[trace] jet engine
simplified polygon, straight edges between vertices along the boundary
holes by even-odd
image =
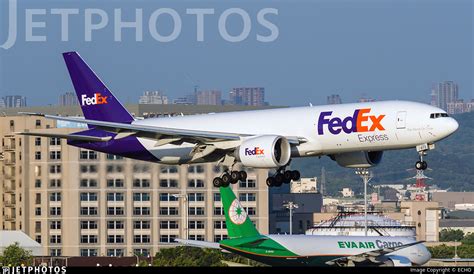
[[[413,265],[411,261],[406,257],[397,255],[391,255],[387,256],[383,256],[384,258],[383,262],[381,266],[396,266],[394,267],[400,266],[404,267],[411,266]]]
[[[271,135],[265,135],[244,140],[240,146],[236,151],[235,155],[237,160],[241,161],[244,166],[258,168],[277,168],[285,165],[289,162],[291,154],[291,148],[287,139],[281,136]]]
[[[366,168],[374,166],[380,163],[381,159],[382,159],[383,151],[375,151],[367,152],[362,151],[358,152],[352,152],[336,154],[330,156],[332,160],[335,160],[340,166],[350,168]]]

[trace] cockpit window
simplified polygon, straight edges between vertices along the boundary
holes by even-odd
[[[447,113],[432,113],[431,115],[430,113],[430,118],[433,119],[439,118],[442,117],[449,117]]]

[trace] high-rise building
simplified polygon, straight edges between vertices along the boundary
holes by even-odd
[[[231,104],[236,105],[260,106],[266,105],[265,100],[265,89],[262,87],[240,87],[238,88],[234,88],[230,91],[229,95]]]
[[[367,102],[375,102],[375,99],[374,99],[370,97],[367,97],[363,96],[361,97],[356,101],[360,103]]]
[[[67,92],[65,93],[60,95],[59,98],[59,106],[73,106],[78,105],[78,100],[75,92]]]
[[[165,95],[160,91],[145,91],[142,96],[140,96],[139,100],[139,104],[168,104],[168,97]]]
[[[327,96],[327,104],[342,104],[342,101],[339,95],[337,94],[333,94],[329,96]]]
[[[432,97],[431,101],[434,106],[441,108],[447,111],[448,109],[448,103],[454,103],[458,101],[458,84],[453,81],[443,81],[433,86],[431,95]]]
[[[57,133],[72,133],[81,129],[75,128],[63,128],[59,122],[36,117],[12,115],[0,117],[0,137],[2,141],[0,165],[0,191],[3,195],[0,214],[0,225],[3,230],[22,230],[42,245],[46,254],[57,256],[126,256],[133,254],[153,254],[162,248],[176,245],[173,238],[186,238],[195,240],[218,241],[227,237],[222,205],[218,189],[212,186],[212,178],[221,174],[224,170],[213,163],[173,166],[137,161],[69,146],[62,139],[13,135],[19,131],[49,131]],[[247,169],[249,179],[231,186],[261,233],[268,233],[268,188],[265,183],[268,171],[259,169]]]
[[[197,91],[196,97],[197,101],[197,105],[222,105],[221,91],[219,90],[200,90],[202,91]]]
[[[4,103],[0,103],[0,107],[9,108],[15,108],[26,107],[27,105],[25,96],[15,95],[9,95],[1,98],[3,102]]]

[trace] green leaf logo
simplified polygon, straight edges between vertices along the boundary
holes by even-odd
[[[247,217],[247,214],[244,209],[240,203],[236,198],[232,203],[229,209],[229,215],[230,219],[234,224],[239,225],[243,224],[245,221]]]

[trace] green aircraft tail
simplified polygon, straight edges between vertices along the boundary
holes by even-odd
[[[220,192],[224,210],[228,235],[230,239],[244,237],[252,237],[260,235],[255,226],[250,219],[239,201],[236,197],[230,186],[226,187],[220,187]]]

